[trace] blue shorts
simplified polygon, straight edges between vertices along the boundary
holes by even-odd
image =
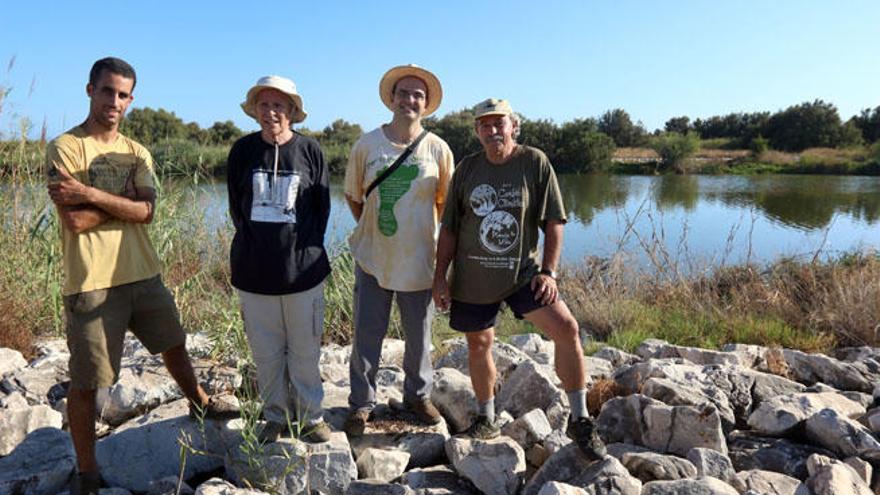
[[[535,293],[531,288],[531,281],[500,302],[484,304],[475,304],[452,300],[450,311],[450,327],[461,332],[472,332],[481,331],[495,326],[496,318],[502,302],[506,303],[517,319],[523,319],[525,315],[547,305],[535,300]]]

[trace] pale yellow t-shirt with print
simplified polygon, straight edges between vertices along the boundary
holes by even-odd
[[[347,197],[364,205],[360,220],[349,238],[349,243],[354,259],[363,270],[376,278],[382,288],[398,291],[413,291],[429,289],[432,285],[439,216],[445,200],[454,165],[452,152],[447,144],[435,134],[429,132],[414,151],[396,171],[373,190],[368,198],[364,198],[367,189],[374,179],[397,159],[407,147],[389,141],[381,127],[362,136],[353,147],[346,170],[344,191]]]
[[[160,261],[150,241],[145,225],[112,219],[77,235],[62,227],[62,240],[64,275],[63,296],[111,287],[147,279],[160,273]],[[120,134],[114,143],[106,144],[89,137],[83,128],[78,126],[52,141],[47,150],[47,172],[49,183],[57,179],[57,169],[64,169],[74,178],[82,183],[113,194],[122,195],[128,185],[140,188],[154,188],[152,173],[153,164],[151,155],[143,146]]]

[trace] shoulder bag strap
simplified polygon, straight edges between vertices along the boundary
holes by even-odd
[[[369,186],[364,196],[365,200],[375,188],[398,168],[399,168],[406,159],[415,149],[428,132],[428,130],[423,130],[395,161],[393,164],[386,169],[377,177],[374,180]]]

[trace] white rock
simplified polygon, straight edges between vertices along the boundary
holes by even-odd
[[[392,338],[384,338],[382,344],[382,348],[380,358],[380,365],[385,366],[395,366],[402,369],[405,350],[405,341],[403,340]]]
[[[865,362],[851,362],[841,361],[823,354],[808,354],[798,350],[784,349],[783,355],[795,379],[800,382],[811,385],[817,382],[824,382],[839,390],[853,390],[869,393],[873,391],[874,385],[880,381],[880,373],[876,368],[876,363],[872,363],[873,367]]]
[[[98,418],[111,426],[117,426],[130,419],[146,412],[172,400],[182,397],[182,393],[177,385],[164,368],[157,369],[153,368],[127,367],[120,370],[119,380],[108,389],[100,389],[97,398]]]
[[[509,436],[522,446],[525,450],[542,441],[553,431],[543,410],[539,409],[533,409],[502,428],[502,434]]]
[[[174,476],[169,476],[151,482],[145,495],[193,495],[194,491],[187,483]]]
[[[644,452],[642,453],[628,453],[623,455],[621,461],[630,473],[644,483],[657,480],[672,480],[696,477],[697,471],[694,465],[689,461],[676,456],[659,454],[652,452]]]
[[[446,453],[458,473],[469,480],[480,490],[488,495],[512,495],[517,493],[523,481],[526,469],[525,456],[523,449],[511,439],[504,437],[486,441],[461,437],[453,437],[446,442]]]
[[[650,405],[644,409],[643,414],[645,429],[643,433],[644,445],[656,451],[672,453],[684,456],[694,447],[701,447],[710,448],[723,453],[728,452],[725,437],[721,427],[721,421],[716,409],[712,406],[707,404],[702,407],[682,406]]]
[[[420,495],[444,495],[448,494],[463,495],[476,495],[480,492],[467,480],[459,476],[452,467],[445,465],[439,465],[426,468],[417,468],[406,472],[401,476],[400,483],[415,491]]]
[[[782,435],[822,409],[830,408],[847,417],[856,417],[866,413],[863,406],[836,393],[811,393],[782,395],[765,400],[748,418],[748,424],[755,430],[766,435]]]
[[[349,485],[345,495],[415,495],[415,491],[407,486],[395,483],[387,483],[380,480],[367,479],[361,480],[353,480]]]
[[[24,441],[18,444],[17,448],[8,456],[0,457],[0,494],[55,494],[61,492],[66,487],[75,467],[75,455],[69,434],[55,428],[43,428],[30,433]]]
[[[410,459],[410,455],[408,452],[370,448],[362,450],[356,461],[360,478],[368,478],[388,482],[399,477],[404,471]]]
[[[380,404],[374,410],[362,436],[352,437],[349,441],[354,457],[359,458],[365,449],[373,448],[406,452],[410,455],[409,467],[421,467],[435,465],[443,461],[446,441],[450,437],[445,420],[436,425],[426,425],[418,422],[416,418],[409,412],[396,410]]]
[[[255,495],[264,494],[265,492],[251,489],[239,488],[224,480],[219,478],[212,478],[198,486],[195,492],[195,495]]]
[[[735,489],[722,481],[715,478],[707,477],[700,477],[702,478],[677,480],[671,481],[655,481],[648,483],[643,486],[642,495],[739,495]]]
[[[859,423],[855,421],[840,415],[834,409],[826,408],[809,417],[806,422],[806,434],[815,443],[844,456],[851,456],[858,455],[868,452],[880,452],[880,443],[871,435],[870,431]]]
[[[301,494],[308,487],[311,492],[326,493],[344,493],[352,480],[357,477],[357,467],[353,459],[346,435],[341,432],[332,432],[330,441],[324,443],[310,444],[289,438],[282,438],[252,453],[235,452],[227,461],[227,471],[239,485],[247,483],[251,486],[261,487],[270,492],[284,494]]]
[[[840,494],[855,495],[872,495],[873,492],[852,467],[840,461],[817,455],[813,455],[808,460],[807,464],[810,476],[804,483],[813,495],[836,495]]]
[[[469,427],[476,415],[478,405],[471,382],[469,377],[458,370],[453,368],[440,368],[434,370],[434,379],[432,395],[432,401],[449,423],[452,430],[457,433],[465,431]]]
[[[721,480],[731,485],[741,493],[745,491],[745,487],[739,479],[730,459],[727,455],[712,449],[702,448],[693,448],[687,454],[687,459],[692,462],[696,469],[698,476],[710,476]]]
[[[24,440],[29,433],[41,428],[62,428],[62,415],[45,404],[31,407],[12,409],[0,409],[0,457],[10,454],[20,442]]]
[[[752,490],[758,493],[769,495],[794,495],[799,489],[803,490],[801,482],[797,479],[784,474],[771,471],[761,470],[750,470],[748,471],[741,471],[737,475],[746,490]]]
[[[864,460],[858,457],[848,457],[842,461],[849,466],[868,484],[871,482],[873,471],[871,464]]]
[[[147,414],[124,424],[107,437],[98,442],[96,453],[103,477],[108,484],[139,492],[146,491],[153,480],[176,475],[180,472],[180,440],[209,455],[201,455],[191,451],[187,454],[183,478],[187,479],[200,473],[207,473],[223,466],[223,456],[237,450],[240,433],[232,428],[240,428],[241,420],[225,422],[205,420],[203,432],[199,424],[188,417],[188,401],[182,399],[161,406]]]
[[[446,367],[454,368],[469,376],[468,357],[468,350],[466,340],[462,337],[448,339],[442,342],[440,348],[440,357],[436,360],[434,365],[435,369]],[[492,353],[497,372],[497,381],[503,383],[512,369],[522,362],[531,360],[528,355],[508,344],[499,342],[495,342],[492,347]]]
[[[619,461],[613,457],[607,456],[601,460],[593,462],[588,461],[575,444],[564,447],[564,448],[550,457],[532,477],[523,489],[523,495],[536,495],[549,482],[554,481],[561,482],[584,489],[589,495],[637,495],[641,492],[642,484],[637,478],[633,477]]]
[[[12,372],[24,367],[28,364],[21,353],[16,350],[8,348],[0,348],[0,378],[1,378],[8,373]]]
[[[538,493],[538,495],[588,495],[587,490],[564,483],[555,481],[548,481],[541,489]]]
[[[503,383],[496,397],[496,406],[511,413],[514,417],[518,417],[536,408],[548,411],[548,419],[552,419],[550,413],[554,408],[558,411],[567,409],[568,402],[565,393],[554,385],[554,377],[533,361],[529,360],[519,364],[509,375]],[[551,425],[555,428],[564,427],[565,418],[560,422],[557,414],[555,421],[551,421]]]
[[[614,369],[623,365],[627,365],[639,360],[639,356],[625,352],[619,349],[609,346],[604,346],[593,354],[592,357],[604,359],[610,362]]]
[[[30,407],[25,397],[21,392],[16,391],[6,395],[0,395],[0,409],[24,409]]]

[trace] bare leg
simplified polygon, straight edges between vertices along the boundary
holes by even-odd
[[[209,397],[198,383],[187,352],[184,345],[180,345],[162,353],[162,357],[166,367],[185,395],[192,403],[201,406],[207,405],[209,401]]]
[[[491,352],[491,348],[494,340],[494,328],[490,328],[477,332],[469,332],[465,333],[468,346],[468,359],[471,381],[478,402],[482,403],[487,401],[493,397],[497,372]]]
[[[69,429],[77,457],[78,467],[79,472],[94,472],[99,470],[95,454],[96,435],[95,431],[96,413],[96,389],[88,390],[70,389],[68,395],[68,401],[67,406]]]
[[[566,392],[580,390],[585,388],[585,369],[582,346],[579,337],[579,331],[577,323],[564,302],[558,301],[550,306],[546,306],[526,314],[525,318],[539,328],[555,342],[555,368]]]

